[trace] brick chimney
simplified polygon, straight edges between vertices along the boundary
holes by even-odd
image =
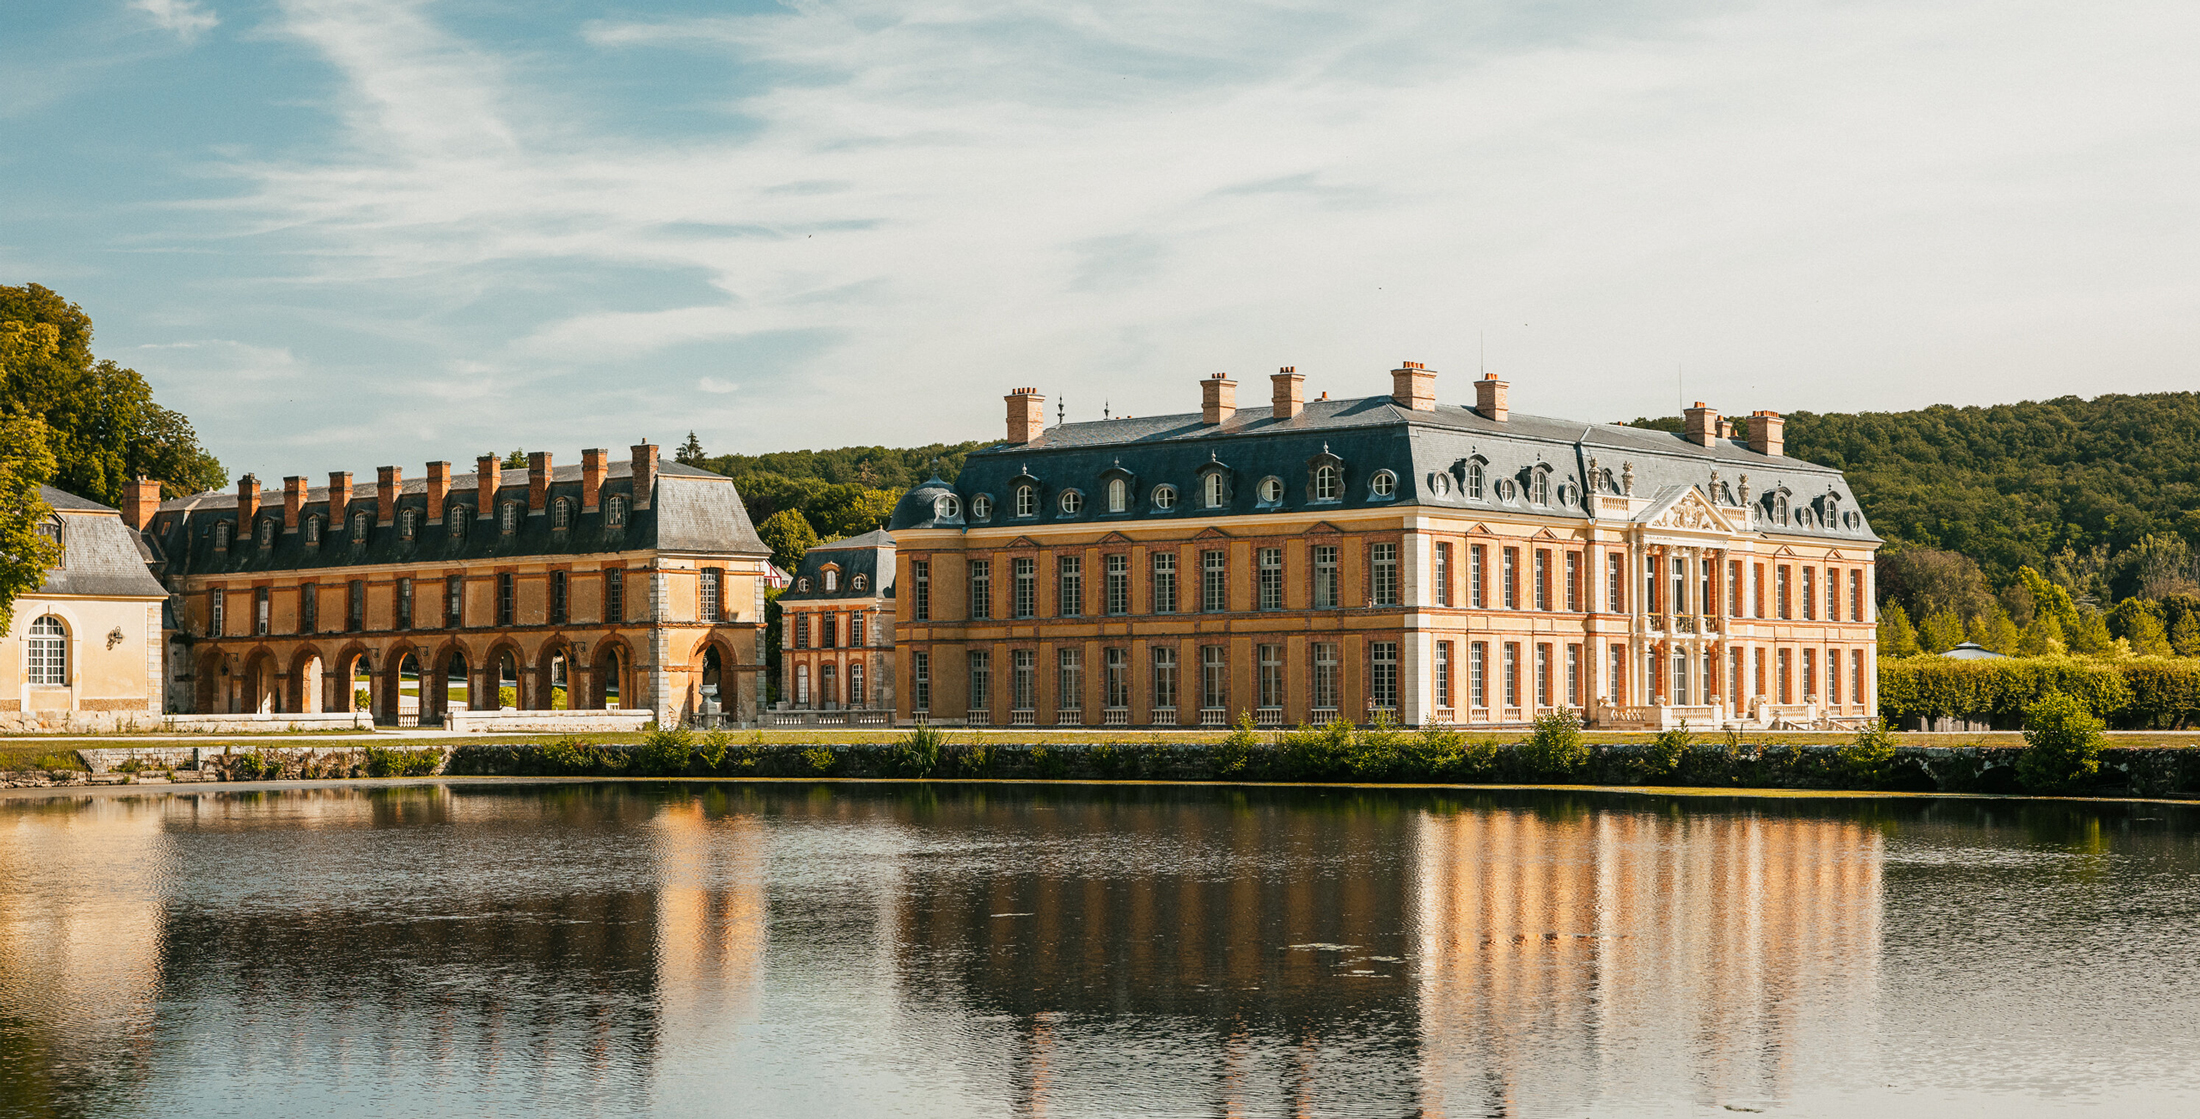
[[[1721,435],[1721,430],[1724,425],[1717,410],[1707,407],[1703,401],[1696,401],[1693,407],[1684,410],[1686,439],[1700,446],[1711,447]]]
[[[261,489],[255,475],[247,474],[239,478],[237,485],[237,497],[238,531],[240,536],[253,532],[253,523],[260,508]]]
[[[444,518],[444,510],[450,488],[452,464],[447,460],[426,463],[426,494],[428,519],[430,523],[441,523]]]
[[[123,519],[133,530],[144,531],[149,525],[159,505],[161,489],[160,484],[141,474],[126,483],[122,513]]]
[[[298,531],[308,490],[306,480],[301,476],[290,476],[285,478],[284,529],[285,534]]]
[[[1734,438],[1735,431],[1733,421],[1725,418],[1720,418],[1717,423],[1717,439],[1728,440]]]
[[[1220,424],[1236,412],[1234,393],[1236,382],[1226,379],[1223,373],[1217,373],[1202,381],[1202,409],[1203,423],[1210,425]]]
[[[550,484],[552,465],[552,456],[550,452],[532,452],[529,456],[529,511],[531,515],[543,513],[546,509],[548,488]]]
[[[1784,455],[1783,421],[1780,414],[1774,411],[1756,411],[1751,414],[1749,426],[1749,446],[1752,451],[1769,456],[1780,456]]]
[[[401,471],[397,466],[381,466],[377,472],[377,524],[386,526],[393,522],[396,502],[402,486]]]
[[[1027,444],[1035,439],[1044,428],[1044,397],[1031,387],[1014,388],[1004,399],[1006,406],[1006,442],[1019,445]]]
[[[658,445],[646,443],[632,445],[632,466],[634,507],[640,511],[650,508],[658,470],[659,450]]]
[[[1421,362],[1404,361],[1399,368],[1392,370],[1393,384],[1392,399],[1395,404],[1414,410],[1433,411],[1436,404],[1435,387],[1435,373],[1426,369]]]
[[[498,457],[492,454],[479,456],[477,460],[477,503],[476,514],[478,520],[493,519],[495,515],[496,497],[501,484],[501,469]]]
[[[583,512],[592,513],[598,511],[601,487],[608,473],[608,450],[600,448],[582,450]]]
[[[1295,372],[1295,367],[1282,367],[1277,373],[1272,375],[1272,417],[1281,420],[1293,418],[1304,409],[1304,377]]]
[[[1497,422],[1506,422],[1509,415],[1507,400],[1508,383],[1499,379],[1492,373],[1475,382],[1477,400],[1476,411],[1485,418]]]
[[[328,528],[333,531],[348,531],[348,508],[352,493],[352,474],[347,471],[332,471],[329,475],[327,498],[328,515],[330,522]]]

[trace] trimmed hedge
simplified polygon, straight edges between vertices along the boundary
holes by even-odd
[[[1931,655],[1882,660],[1879,669],[1881,716],[1893,722],[1912,717],[1956,717],[1989,722],[1999,728],[2021,727],[2025,711],[2050,694],[2068,694],[2109,726],[2124,729],[2175,729],[2200,724],[2200,658],[2142,658],[2118,663],[2064,656],[1962,661]]]

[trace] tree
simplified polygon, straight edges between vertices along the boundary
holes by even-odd
[[[1909,620],[1906,612],[1899,603],[1889,603],[1881,612],[1878,627],[1878,643],[1880,655],[1887,657],[1900,657],[1916,655],[1920,651],[1916,633]]]
[[[2027,744],[2016,763],[2019,780],[2030,792],[2060,792],[2078,787],[2096,777],[2103,738],[2103,724],[2083,703],[2069,695],[2058,692],[2047,694],[2025,711],[2024,737]]]
[[[1977,615],[1993,600],[1981,567],[1972,558],[1944,549],[1910,546],[1883,552],[1875,565],[1875,581],[1886,598],[1902,603],[1912,617],[1928,619],[1945,610],[1960,617]]]
[[[2200,656],[2200,612],[2188,612],[2183,614],[2171,628],[2169,635],[2169,643],[2176,654],[2182,656]]]
[[[92,323],[82,309],[39,284],[0,288],[0,331],[15,341],[0,344],[10,351],[0,378],[0,397],[12,412],[40,420],[54,464],[50,484],[67,491],[110,504],[120,504],[125,483],[140,473],[161,482],[168,492],[194,492],[223,487],[227,478],[218,461],[203,449],[187,419],[155,402],[149,386],[137,372],[94,357],[90,348]]]
[[[528,455],[524,449],[515,449],[504,457],[500,464],[502,469],[524,469],[529,466]]]
[[[2024,628],[2019,638],[2017,651],[2019,655],[2028,656],[2058,655],[2067,651],[2063,629],[2052,612],[2042,609],[2035,612],[2031,623]]]
[[[798,510],[786,509],[771,515],[758,528],[758,534],[773,553],[773,562],[783,569],[791,572],[795,570],[806,550],[819,542],[818,535]]]
[[[822,540],[842,539],[879,528],[890,518],[900,495],[892,491],[847,484],[836,484],[825,488],[804,505],[803,511]]]
[[[686,440],[675,452],[675,461],[682,464],[700,467],[705,466],[706,456],[694,430],[690,430]]]
[[[1927,616],[1918,628],[1916,640],[1923,651],[1930,653],[1941,653],[1953,648],[1965,639],[1963,623],[1952,610],[1942,609]]]
[[[2078,613],[2078,622],[2066,634],[2066,640],[2069,651],[2078,655],[2095,656],[2106,654],[2114,648],[2114,641],[2110,634],[2104,617],[2098,610],[2087,609]]]
[[[2134,620],[2123,636],[2129,643],[2134,653],[2144,656],[2167,656],[2172,654],[2172,646],[2159,618],[2147,612]]]
[[[2008,613],[1996,601],[1982,612],[1973,616],[1967,631],[1971,641],[1990,651],[2005,654],[2013,654],[2018,644],[2019,632]]]
[[[53,472],[54,460],[45,426],[35,418],[13,413],[0,417],[0,632],[7,632],[12,624],[12,605],[19,596],[37,590],[58,558],[56,543],[41,532],[54,512],[41,496],[40,487]]]

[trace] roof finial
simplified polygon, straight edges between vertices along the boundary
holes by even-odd
[[[1066,395],[1058,400],[1058,426],[1066,422]]]
[[[1110,402],[1104,399],[1103,415],[1104,419],[1108,419],[1112,418]]]

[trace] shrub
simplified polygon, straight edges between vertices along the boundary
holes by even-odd
[[[1387,710],[1378,710],[1369,727],[1353,736],[1348,764],[1353,775],[1362,779],[1380,779],[1390,776],[1399,769],[1404,759],[1405,738]]]
[[[1487,774],[1493,768],[1498,748],[1494,742],[1485,738],[1471,740],[1452,727],[1431,725],[1421,730],[1406,747],[1407,765],[1416,775],[1433,779],[1479,777]]]
[[[803,751],[802,756],[816,773],[823,774],[829,773],[836,763],[837,759],[833,751],[822,747],[815,747]]]
[[[1529,740],[1518,749],[1518,755],[1525,766],[1536,775],[1568,776],[1586,762],[1590,751],[1582,739],[1579,716],[1569,709],[1561,709],[1536,719]]]
[[[368,777],[420,776],[432,774],[443,759],[442,751],[434,748],[415,750],[390,749],[369,745],[364,751],[366,757],[365,772]]]
[[[938,729],[928,724],[920,724],[901,740],[895,755],[897,767],[904,776],[923,778],[928,776],[938,768],[946,736]]]
[[[1872,786],[1884,783],[1892,773],[1895,756],[1895,736],[1883,720],[1874,720],[1859,731],[1854,741],[1837,748],[1836,760],[1840,773],[1850,780]]]
[[[1662,731],[1655,735],[1640,763],[1645,776],[1655,778],[1670,776],[1679,770],[1693,741],[1693,736],[1684,720],[1679,727]]]
[[[632,771],[642,775],[669,776],[682,774],[687,770],[695,739],[693,733],[684,726],[675,725],[670,727],[653,727],[645,733],[641,742],[630,753],[629,766]]]
[[[1298,729],[1278,736],[1279,760],[1285,776],[1308,780],[1329,780],[1344,776],[1349,772],[1353,743],[1353,728],[1339,717],[1320,728],[1303,725]]]
[[[1253,715],[1248,711],[1241,711],[1235,727],[1210,754],[1214,774],[1221,776],[1231,776],[1243,773],[1254,752],[1262,745]]]
[[[500,708],[517,708],[517,690],[513,687],[500,687],[498,691],[498,704]]]
[[[366,710],[371,708],[371,690],[366,688],[357,688],[354,693],[354,710]]]
[[[542,768],[551,775],[564,775],[579,774],[593,767],[596,762],[595,750],[581,740],[568,736],[536,748],[536,757]]]
[[[2026,709],[2024,736],[2027,744],[2017,761],[2017,777],[2027,790],[2037,792],[2064,792],[2084,784],[2097,774],[2102,743],[2102,723],[2076,697],[2053,693]]]

